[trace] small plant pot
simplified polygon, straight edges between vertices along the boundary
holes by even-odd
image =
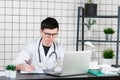
[[[87,31],[87,39],[90,40],[91,40],[91,30],[89,28]]]
[[[11,72],[10,74],[11,70],[5,70],[5,73],[6,77],[10,77],[10,76]]]
[[[105,37],[106,41],[112,41],[112,34],[106,34]]]
[[[111,65],[112,64],[112,60],[114,59],[103,59],[103,64]]]
[[[93,15],[97,15],[97,4],[85,4],[85,15],[89,15],[87,16]]]
[[[16,75],[17,71],[11,71],[10,74],[11,79],[12,78],[16,78]]]

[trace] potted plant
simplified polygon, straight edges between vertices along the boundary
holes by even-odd
[[[89,18],[86,24],[85,22],[84,25],[86,25],[88,29],[88,32],[87,32],[89,40],[91,37],[91,26],[95,24],[96,24],[96,20],[91,20],[91,18]]]
[[[11,67],[12,66],[8,65],[5,67],[6,75],[6,77],[10,77],[10,73]]]
[[[88,29],[89,30],[90,30],[92,25],[96,24],[96,20],[91,20],[91,18],[89,18],[86,24],[85,22],[84,25],[86,25]]]
[[[114,51],[110,48],[104,50],[102,55],[104,59],[104,62],[103,63],[111,64],[111,59],[114,59],[112,58],[116,55],[114,55]]]
[[[107,27],[109,28],[106,28],[104,29],[105,37],[107,41],[111,41],[112,39],[112,34],[116,33],[115,32],[113,28]]]
[[[103,58],[108,59],[114,59],[112,58],[116,55],[114,55],[114,51],[111,49],[109,48],[103,51]]]
[[[5,67],[6,71],[6,76],[8,77],[15,78],[16,76],[16,66],[14,65],[8,65]]]
[[[97,4],[93,3],[93,0],[87,0],[87,3],[85,5],[85,15],[97,15]]]
[[[16,76],[16,66],[15,65],[11,65],[11,75],[10,73],[11,77],[11,78],[15,78]]]

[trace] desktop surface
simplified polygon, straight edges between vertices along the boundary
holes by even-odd
[[[91,77],[95,77],[92,75],[81,75],[71,76],[59,77],[50,75],[42,74],[34,74],[36,73],[28,74],[22,74],[18,73],[17,75],[17,79],[21,79],[19,80],[23,79],[27,79],[40,80],[38,79],[42,80],[49,79],[49,80],[56,79],[71,79],[69,78],[74,79],[76,78],[76,79],[80,77],[82,78]]]
[[[74,80],[72,79],[79,80],[120,80],[120,76],[103,76],[97,77],[90,74],[84,75],[71,76],[63,77],[58,77],[44,74],[22,74],[19,72],[17,72],[17,75],[15,79],[11,79],[7,77],[3,76],[0,76],[0,80],[52,80],[59,79],[64,80],[65,79],[69,79]]]

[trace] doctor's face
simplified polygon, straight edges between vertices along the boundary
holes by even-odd
[[[42,41],[44,45],[46,45],[50,46],[53,42],[57,36],[58,34],[58,29],[56,28],[54,29],[45,29],[40,31],[42,36]]]

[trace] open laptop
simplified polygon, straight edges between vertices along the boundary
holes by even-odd
[[[57,76],[69,76],[74,75],[87,74],[89,68],[89,64],[91,57],[92,52],[90,51],[68,51],[70,52],[66,52],[64,55],[64,59],[62,67],[62,71],[58,73],[58,72],[51,71],[45,70],[43,71],[47,74]]]

